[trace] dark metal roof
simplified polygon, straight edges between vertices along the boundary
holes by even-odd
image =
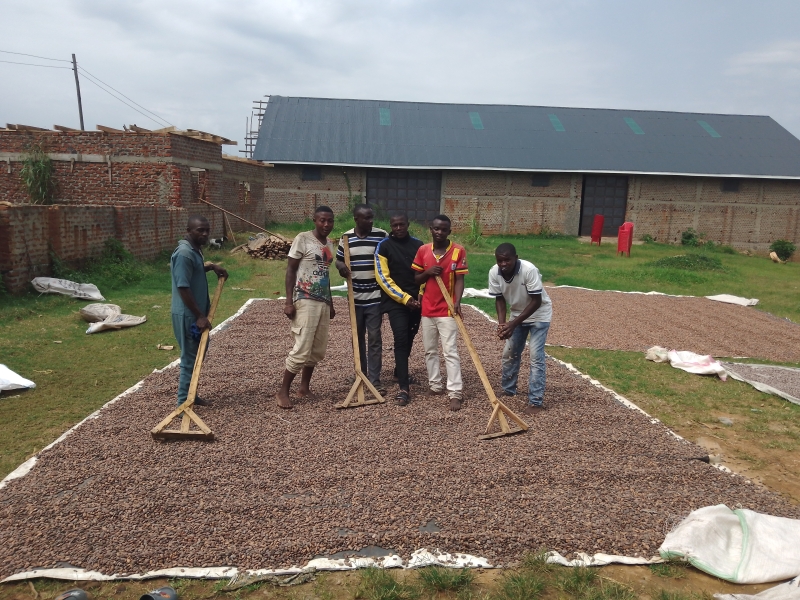
[[[785,178],[800,178],[800,141],[768,116],[759,116],[503,105],[476,105],[286,97],[272,96],[267,104],[254,154],[256,160],[274,163],[388,167],[569,172],[673,174]]]

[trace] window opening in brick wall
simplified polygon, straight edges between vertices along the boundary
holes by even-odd
[[[479,130],[483,130],[484,128],[481,118],[478,112],[469,112],[469,117],[471,122],[474,129]]]
[[[550,187],[550,173],[532,173],[531,187]]]
[[[644,132],[634,119],[625,116],[624,120],[625,122],[635,134],[640,135],[644,135]]]
[[[721,136],[714,128],[705,121],[701,120],[697,120],[697,123],[713,138],[720,138]]]
[[[391,126],[391,114],[389,108],[379,108],[379,120],[381,126]]]
[[[302,181],[318,181],[322,180],[322,174],[321,167],[303,167],[302,172]]]
[[[555,131],[560,132],[566,132],[565,128],[559,119],[555,114],[548,114],[548,117]]]
[[[250,183],[247,181],[239,181],[238,186],[238,199],[240,203],[249,203],[250,199]]]
[[[721,181],[721,191],[726,192],[738,192],[740,188],[740,180],[736,178],[726,178]]]

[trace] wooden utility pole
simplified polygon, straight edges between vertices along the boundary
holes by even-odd
[[[75,54],[73,52],[72,57],[73,68],[75,79],[76,87],[80,121],[80,128],[82,131],[85,130],[83,117],[81,96],[77,66]]]

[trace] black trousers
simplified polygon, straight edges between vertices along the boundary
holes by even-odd
[[[403,390],[409,390],[409,372],[408,361],[411,351],[414,338],[419,330],[421,318],[421,310],[411,310],[401,305],[386,312],[393,333],[394,341],[395,374],[399,381],[399,387]]]

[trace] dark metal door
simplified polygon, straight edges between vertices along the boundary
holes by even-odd
[[[627,176],[603,176],[585,175],[584,180],[581,212],[580,235],[585,236],[591,235],[592,226],[594,215],[601,214],[605,216],[604,226],[602,236],[617,237],[619,227],[623,224],[626,212],[628,181]]]
[[[427,223],[440,212],[441,186],[441,172],[429,170],[411,170],[377,169],[368,171],[366,199],[368,204],[379,207],[377,212],[388,217],[394,212],[401,212],[406,213],[411,221]]]

